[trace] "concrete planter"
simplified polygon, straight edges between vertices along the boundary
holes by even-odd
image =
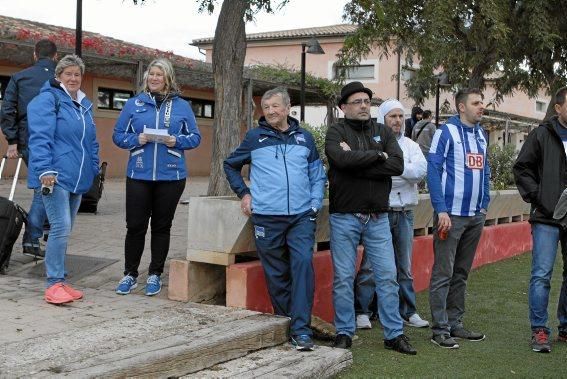
[[[227,286],[233,289],[228,292],[241,294],[243,282],[252,287],[257,286],[257,280],[263,280],[262,271],[256,272],[257,278],[251,281],[239,277],[237,268],[242,264],[235,264],[237,255],[255,255],[255,247],[252,224],[249,218],[242,214],[239,199],[235,197],[195,197],[190,200],[188,212],[187,253],[187,260],[171,260],[170,265],[168,296],[171,300],[202,302],[217,302],[224,303]],[[494,225],[526,220],[529,213],[529,204],[524,203],[516,190],[491,192],[491,203],[487,217],[486,225]],[[433,212],[428,193],[419,196],[419,205],[415,208],[414,231],[415,236],[426,236],[430,234],[433,223]],[[317,221],[316,242],[329,242],[329,223],[328,200],[325,200]],[[323,272],[329,272],[329,265],[323,265]],[[258,262],[251,262],[251,265],[260,267]],[[227,294],[226,302],[232,297]],[[417,237],[416,242],[424,237]],[[429,241],[432,237],[425,237]],[[262,309],[254,307],[250,309]]]
[[[195,197],[190,200],[188,212],[188,222],[187,259],[191,261],[223,265],[233,264],[235,255],[240,254],[253,254],[255,247],[253,235],[253,229],[250,219],[242,214],[240,207],[240,200],[235,197]],[[529,214],[529,205],[523,201],[517,190],[491,191],[491,201],[487,217],[487,225],[492,225],[525,220]],[[428,235],[433,225],[433,211],[428,194],[420,194],[419,203],[414,212],[414,225],[415,235]],[[316,242],[329,242],[329,223],[328,200],[325,199],[317,221]]]

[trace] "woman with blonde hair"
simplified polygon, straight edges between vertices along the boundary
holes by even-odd
[[[198,146],[201,138],[192,110],[188,102],[181,98],[172,65],[166,58],[158,58],[151,62],[144,75],[140,93],[127,101],[115,125],[113,140],[118,147],[129,150],[129,159],[127,167],[126,194],[126,220],[127,232],[125,242],[125,265],[124,276],[116,289],[116,293],[124,295],[137,287],[138,269],[145,245],[145,236],[151,218],[151,258],[145,290],[145,295],[152,296],[161,292],[161,277],[169,249],[171,226],[177,205],[185,187],[187,174],[184,151]]]

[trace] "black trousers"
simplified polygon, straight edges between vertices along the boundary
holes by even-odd
[[[126,216],[127,232],[125,242],[125,275],[138,276],[138,269],[145,245],[145,238],[149,222],[151,218],[151,262],[149,268],[149,275],[162,275],[169,248],[171,227],[177,205],[186,185],[186,180],[166,181],[150,181],[127,178],[126,185]]]

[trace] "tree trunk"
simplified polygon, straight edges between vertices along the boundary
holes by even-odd
[[[215,111],[213,127],[213,135],[212,156],[209,185],[207,195],[212,196],[230,195],[232,193],[224,174],[223,161],[238,145],[240,141],[240,133],[242,108],[243,68],[246,49],[245,23],[244,18],[248,4],[246,0],[230,0],[222,3],[214,38],[212,63],[214,80],[215,104]]]
[[[557,76],[553,70],[552,63],[546,67],[545,76],[549,88],[548,91],[550,94],[550,98],[544,120],[546,120],[555,115],[556,115],[555,106],[555,100],[554,96],[556,92],[561,88],[563,83],[559,80]]]

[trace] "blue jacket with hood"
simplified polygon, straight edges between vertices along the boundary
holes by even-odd
[[[99,170],[99,145],[96,139],[96,130],[92,112],[92,104],[82,91],[78,91],[78,98],[75,102],[58,80],[52,79],[44,84],[39,93],[30,103],[27,108],[29,136],[29,153],[28,188],[41,188],[40,178],[45,175],[55,175],[58,185],[71,193],[80,194],[88,192],[95,176]]]
[[[154,99],[150,94],[142,92],[127,101],[115,125],[113,136],[113,141],[118,147],[130,150],[130,155],[127,167],[127,176],[133,179],[155,181],[168,181],[185,179],[187,175],[184,150],[196,148],[200,144],[201,136],[196,124],[195,117],[189,103],[181,98],[176,94],[170,94],[161,105],[159,110]],[[141,146],[138,139],[139,134],[144,132],[144,128],[155,129],[166,129],[168,134],[176,137],[177,142],[173,148],[161,143],[149,142]],[[168,110],[167,101],[171,101],[170,115],[168,125],[166,125],[166,114]]]
[[[231,188],[239,198],[251,193],[253,213],[267,215],[296,215],[307,211],[314,207],[318,211],[321,207],[326,179],[326,175],[312,136],[307,130],[300,128],[297,120],[288,116],[289,128],[283,132],[273,129],[262,116],[259,121],[259,127],[248,131],[242,143],[224,162],[224,169]],[[246,164],[250,164],[250,170],[251,188],[246,185],[241,175],[241,169]]]

